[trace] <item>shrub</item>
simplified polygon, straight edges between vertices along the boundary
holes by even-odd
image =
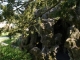
[[[29,53],[26,52],[28,51],[22,52],[24,51],[19,50],[19,48],[13,48],[10,46],[0,46],[0,60],[31,60],[31,57]]]

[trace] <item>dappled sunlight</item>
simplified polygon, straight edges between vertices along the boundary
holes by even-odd
[[[5,40],[10,39],[7,37],[0,37],[0,42],[4,41]]]
[[[4,22],[0,22],[0,28],[2,28],[6,26],[6,22],[8,21],[2,21]]]
[[[47,1],[43,0],[0,0],[0,60],[80,60],[80,27],[80,0],[45,0]]]

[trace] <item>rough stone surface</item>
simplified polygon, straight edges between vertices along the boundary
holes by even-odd
[[[76,25],[72,25],[69,29],[68,36],[67,41],[66,39],[65,48],[66,46],[69,52],[70,60],[80,60],[80,56],[79,58],[80,54],[80,44],[79,46],[80,41],[79,43],[80,37],[80,31],[74,26]]]
[[[37,27],[36,30],[38,31],[36,31],[32,29],[32,31],[28,33],[30,34],[26,37],[22,35],[20,38],[21,42],[19,45],[20,45],[20,47],[22,50],[27,49],[29,53],[30,52],[32,54],[33,58],[33,60],[79,60],[80,58],[79,59],[80,53],[79,55],[80,51],[80,47],[79,49],[80,45],[79,43],[80,41],[80,34],[79,29],[74,25],[76,24],[70,24],[70,25],[66,22],[65,22],[62,20],[61,19],[57,21],[57,22],[52,19],[48,19],[48,20],[45,19],[40,22],[42,23],[38,23],[40,24],[35,27]]]

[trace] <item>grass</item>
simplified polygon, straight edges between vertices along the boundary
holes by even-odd
[[[12,39],[9,39],[2,41],[7,44],[12,44],[10,43],[14,40]]]
[[[18,48],[13,48],[9,45],[7,46],[0,46],[0,60],[31,60],[31,58],[30,54],[25,51],[24,52],[22,51]]]
[[[7,39],[3,37],[3,38],[0,39],[4,41],[1,42],[8,44],[9,45],[5,46],[0,45],[0,60],[32,60],[30,53],[29,53],[26,51],[22,51],[18,48],[11,47],[12,40],[13,41],[15,41],[15,37],[14,39],[8,39],[10,38]],[[6,36],[6,34],[1,35],[4,36]]]

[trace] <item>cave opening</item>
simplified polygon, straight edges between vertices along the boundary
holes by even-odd
[[[67,38],[67,32],[68,28],[70,25],[68,23],[61,19],[60,18],[54,26],[54,35],[58,33],[61,33],[62,34],[61,43],[60,45],[59,43],[59,48],[57,49],[58,51],[56,55],[57,60],[67,60],[65,59],[70,60],[69,55],[68,57],[68,52],[66,48],[64,46],[65,43]],[[64,50],[65,50],[65,51],[64,52]]]

